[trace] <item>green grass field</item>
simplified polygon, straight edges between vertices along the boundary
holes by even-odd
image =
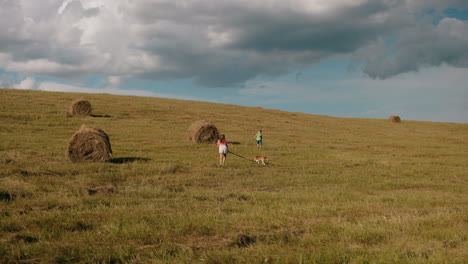
[[[89,94],[56,93],[0,89],[0,263],[468,263],[468,124],[407,121],[397,124],[381,119],[338,118],[239,106],[166,99]],[[68,142],[82,124],[104,130],[110,137],[114,160],[106,163],[70,163],[66,157]],[[243,156],[266,155],[271,163],[267,166],[259,165],[229,154],[225,167],[219,167],[216,145],[195,144],[188,141],[187,132],[190,125],[201,118],[212,121],[231,143],[230,150]],[[70,103],[79,97],[91,101],[95,117],[75,118],[66,116]],[[256,150],[254,135],[260,127],[264,133],[264,150]]]

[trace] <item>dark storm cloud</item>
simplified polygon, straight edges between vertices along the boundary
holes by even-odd
[[[178,70],[145,73],[146,77],[151,76],[156,79],[165,76],[185,78],[195,78],[199,84],[207,86],[228,86],[242,83],[257,76],[283,74],[288,72],[289,68],[314,64],[328,57],[350,53],[374,41],[384,34],[393,32],[403,26],[404,20],[398,20],[387,14],[402,1],[365,1],[358,5],[346,6],[333,6],[324,12],[304,11],[299,6],[305,2],[295,1],[299,8],[291,8],[287,5],[278,6],[278,8],[262,8],[257,5],[250,5],[245,2],[233,2],[195,1],[186,3],[145,1],[145,5],[131,6],[127,9],[130,19],[144,25],[145,30],[141,35],[143,45],[139,45],[140,49],[159,57],[163,65],[169,65]],[[379,15],[385,18],[379,20]]]
[[[372,21],[373,16],[391,11],[391,6],[385,5],[383,2],[373,1],[354,7],[342,8],[338,7],[334,10],[325,14],[311,14],[288,11],[280,14],[272,13],[265,13],[253,14],[249,17],[243,17],[237,28],[246,28],[238,34],[236,41],[230,46],[237,48],[265,52],[281,50],[291,51],[310,50],[323,52],[342,53],[351,52],[377,38],[384,33],[390,33],[397,28],[404,24],[393,22],[391,17],[385,20],[385,23]]]
[[[385,78],[406,72],[417,71],[422,67],[438,66],[445,64],[457,67],[468,67],[468,22],[459,21],[454,19],[445,18],[436,26],[413,27],[402,31],[398,36],[398,40],[391,44],[386,45],[382,43],[375,44],[374,48],[380,47],[378,50],[371,48],[365,50],[360,54],[366,64],[363,71],[371,77],[376,78]],[[386,50],[381,47],[388,47]]]

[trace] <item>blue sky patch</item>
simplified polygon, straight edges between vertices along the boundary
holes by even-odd
[[[454,18],[459,20],[468,21],[468,9],[462,9],[448,8],[444,10],[444,15],[447,17]]]

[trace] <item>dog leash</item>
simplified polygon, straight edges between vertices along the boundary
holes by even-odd
[[[248,160],[252,162],[256,162],[255,161],[247,158],[238,154],[234,153],[230,151],[228,153],[232,154],[241,158]]]

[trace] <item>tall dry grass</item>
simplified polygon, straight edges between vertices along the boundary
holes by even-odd
[[[463,263],[467,258],[466,244],[467,236],[468,124],[458,124],[406,121],[396,126],[384,119],[355,119],[337,118],[227,105],[165,99],[100,95],[86,95],[93,103],[94,117],[67,118],[68,104],[77,94],[38,92],[0,89],[0,263]],[[83,124],[104,129],[112,141],[113,162],[76,164],[66,161],[68,139]],[[247,157],[261,154],[269,157],[271,163],[264,167],[229,154],[225,168],[217,168],[218,154],[214,145],[196,145],[187,140],[187,130],[192,122],[209,117],[227,137],[232,151]],[[259,127],[264,131],[264,148],[259,152],[256,148],[254,136]]]

